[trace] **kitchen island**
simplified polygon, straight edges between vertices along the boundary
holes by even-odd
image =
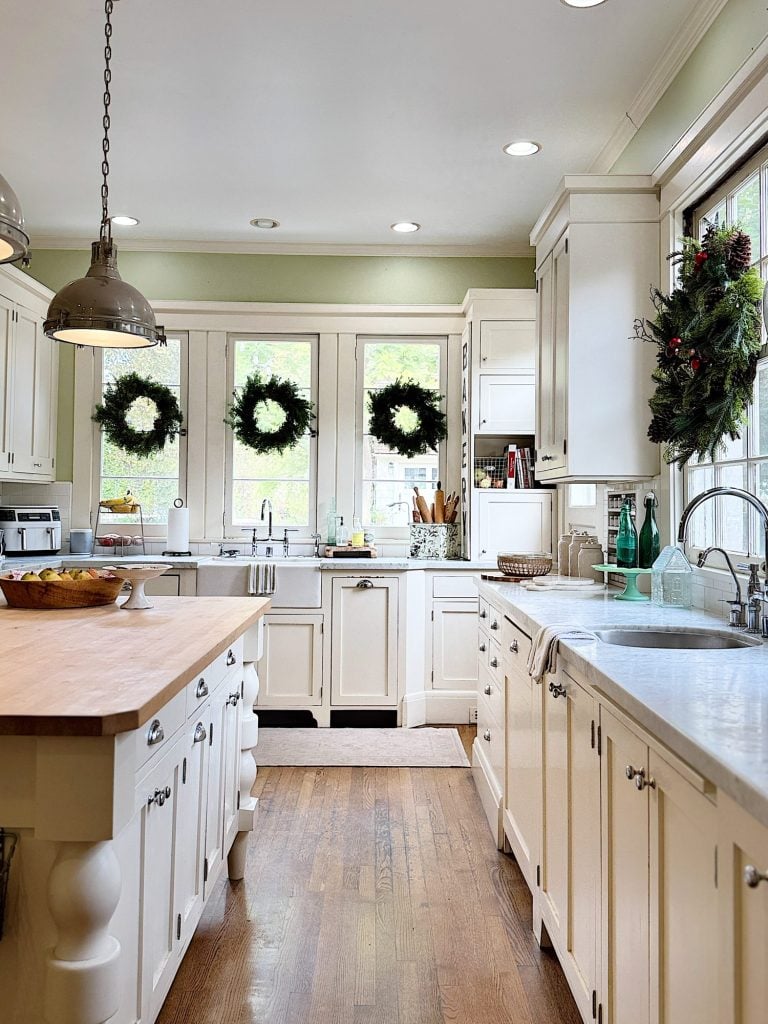
[[[87,1024],[149,1022],[155,1020],[210,893],[228,858],[229,878],[243,877],[246,838],[255,821],[256,804],[250,793],[256,770],[251,751],[257,740],[257,721],[251,709],[259,686],[254,665],[243,662],[243,633],[258,625],[270,602],[264,598],[156,598],[154,610],[127,613],[118,606],[52,611],[0,609],[0,821],[7,856],[15,842],[0,951],[0,997],[7,1024]]]

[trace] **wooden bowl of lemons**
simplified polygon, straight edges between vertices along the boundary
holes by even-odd
[[[123,580],[102,570],[90,569],[57,570],[44,568],[41,572],[7,573],[0,574],[0,586],[8,606],[17,608],[38,609],[84,608],[107,605],[115,601],[123,585]]]

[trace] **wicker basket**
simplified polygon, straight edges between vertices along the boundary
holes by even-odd
[[[504,575],[512,577],[527,578],[545,575],[551,571],[553,562],[551,555],[544,553],[500,553],[497,557],[497,564],[499,569]]]
[[[0,587],[9,607],[32,609],[48,609],[81,608],[108,605],[115,601],[123,585],[123,580],[113,576],[80,580],[21,581],[0,577]]]

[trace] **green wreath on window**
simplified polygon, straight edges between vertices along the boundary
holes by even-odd
[[[312,402],[303,397],[297,385],[290,381],[273,376],[265,381],[257,372],[248,377],[243,388],[238,392],[234,392],[234,401],[224,421],[233,429],[235,435],[240,442],[259,453],[281,452],[296,446],[302,437],[309,431],[313,413]],[[259,406],[269,402],[277,404],[285,415],[279,427],[271,431],[261,430],[258,420]]]
[[[374,438],[403,456],[409,458],[436,450],[438,444],[447,437],[446,416],[440,407],[441,395],[410,380],[399,380],[369,395],[370,432]],[[397,413],[405,407],[415,414],[417,421],[412,430],[407,431],[399,427],[396,422]]]
[[[176,395],[169,387],[131,371],[108,384],[102,404],[97,405],[92,419],[99,424],[108,440],[115,445],[128,453],[142,457],[147,457],[162,450],[173,437],[184,432],[182,428],[183,418]],[[135,429],[128,424],[127,417],[132,404],[139,398],[145,398],[154,403],[156,410],[152,428],[145,431]]]

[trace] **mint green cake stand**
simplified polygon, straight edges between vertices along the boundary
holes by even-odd
[[[637,587],[637,578],[639,575],[650,574],[653,570],[649,568],[630,568],[620,567],[610,564],[592,565],[592,569],[606,573],[614,573],[624,575],[626,579],[625,589],[622,593],[615,595],[615,600],[632,601],[636,601],[645,602],[650,600],[649,596],[640,593]]]

